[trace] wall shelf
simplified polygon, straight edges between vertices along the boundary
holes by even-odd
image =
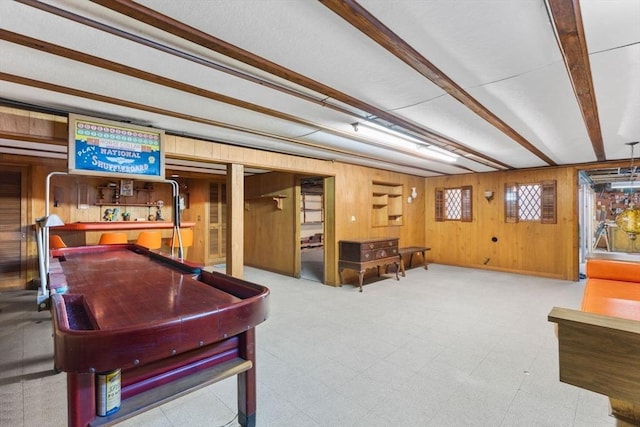
[[[134,186],[134,181],[130,180],[121,180],[119,181],[100,184],[96,186],[97,192],[95,203],[93,205],[101,208],[117,208],[121,210],[118,214],[128,213],[129,217],[138,218],[144,218],[148,220],[151,215],[151,208],[161,208],[167,206],[163,204],[160,206],[153,196],[155,190],[152,183],[146,183],[141,181],[135,182],[138,186]],[[138,208],[147,208],[146,212]],[[106,214],[106,212],[100,212],[100,215]],[[135,208],[133,212],[131,212],[131,208]]]
[[[372,182],[372,199],[371,203],[372,209],[372,226],[389,226],[402,225],[403,209],[403,186],[399,184],[395,184],[378,182]]]
[[[287,198],[289,196],[285,195],[261,195],[259,196],[245,199],[245,203],[253,200],[265,200],[270,198],[271,199],[276,203],[276,207],[279,211],[283,209],[283,204],[282,206],[283,199]],[[245,204],[245,209],[249,210],[249,203],[246,203]]]
[[[157,206],[156,202],[152,202],[153,188],[137,187],[133,188],[133,194],[123,195],[121,191],[121,186],[116,183],[97,185],[98,192],[95,204],[97,206],[119,206],[136,207]]]
[[[323,195],[321,194],[301,193],[300,216],[300,220],[301,224],[322,224],[324,220],[324,204]]]

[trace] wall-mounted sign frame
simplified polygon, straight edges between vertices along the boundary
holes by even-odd
[[[150,180],[165,180],[164,131],[157,129],[73,114],[69,114],[69,137],[68,168],[70,174],[80,174]]]

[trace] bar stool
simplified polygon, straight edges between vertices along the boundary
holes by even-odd
[[[100,238],[99,243],[100,245],[117,244],[124,244],[128,243],[127,234],[123,232],[115,232],[111,233],[103,233]]]
[[[49,240],[49,245],[50,249],[64,248],[68,247],[67,246],[59,235],[50,235]]]
[[[140,232],[136,241],[136,244],[147,248],[148,249],[157,249],[161,248],[162,244],[162,237],[160,231],[144,231]]]
[[[184,253],[181,258],[186,258],[187,248],[193,245],[193,228],[180,228],[180,234],[182,242]],[[175,248],[179,248],[180,244],[176,235],[176,239],[170,238],[168,243],[170,247]]]

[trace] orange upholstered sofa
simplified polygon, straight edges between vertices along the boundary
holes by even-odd
[[[588,259],[586,267],[587,280],[585,286],[581,310],[587,312],[640,321],[640,262],[623,261],[604,259]]]
[[[559,347],[559,365],[560,381],[608,396],[610,400],[612,413],[615,417],[629,421],[635,425],[640,425],[640,262],[610,259],[588,259],[586,273],[587,278],[580,310],[576,310],[554,307],[548,317],[549,321],[556,323]]]

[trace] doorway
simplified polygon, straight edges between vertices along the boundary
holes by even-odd
[[[638,206],[640,202],[640,193],[633,186],[629,186],[629,182],[637,172],[632,167],[614,167],[586,170],[580,172],[580,205],[581,237],[584,236],[580,243],[581,252],[580,261],[584,263],[586,255],[594,253],[623,253],[634,256],[640,254],[640,250],[622,229],[618,227],[616,219],[624,210],[631,206]]]
[[[306,177],[301,179],[300,184],[300,240],[301,262],[300,277],[304,279],[324,283],[325,252],[324,248],[325,236],[324,230],[325,218],[325,199],[323,177]]]

